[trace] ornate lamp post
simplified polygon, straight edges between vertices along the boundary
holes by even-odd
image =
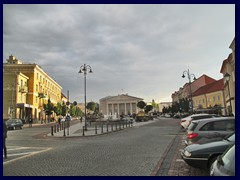
[[[80,73],[84,73],[84,94],[85,108],[85,127],[84,127],[86,131],[87,129],[87,125],[86,121],[87,123],[86,112],[86,105],[87,107],[86,102],[86,77],[87,73],[93,73],[91,66],[89,65],[84,64],[84,65],[81,66],[79,72]]]
[[[231,100],[230,89],[229,85],[230,79],[230,74],[228,73],[227,72],[224,76],[224,77],[226,80],[228,84],[228,88],[229,98],[230,107],[229,112],[229,116],[232,115],[232,107]]]
[[[186,77],[185,74],[187,75],[189,81],[190,91],[190,103],[191,113],[193,113],[193,106],[192,95],[191,82],[192,84],[191,79],[192,76],[194,81],[195,79],[196,81],[196,79],[195,75],[190,73],[189,70],[190,69],[186,70],[183,72],[182,78],[185,78]]]

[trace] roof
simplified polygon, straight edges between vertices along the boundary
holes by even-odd
[[[122,96],[128,97],[140,100],[143,100],[143,98],[136,97],[132,96],[130,96],[127,94],[120,94],[122,95],[112,96],[108,96],[100,99],[101,101],[104,100],[110,99]]]
[[[223,73],[223,71],[227,63],[229,63],[232,58],[233,58],[232,53],[230,53],[227,59],[224,60],[221,67],[220,73]]]
[[[201,87],[196,91],[193,94],[193,96],[196,96],[206,94],[213,92],[220,91],[224,89],[224,83],[223,78],[219,80],[214,82]]]

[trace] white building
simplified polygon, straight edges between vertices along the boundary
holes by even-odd
[[[144,100],[141,98],[130,96],[127,94],[120,94],[122,95],[112,96],[108,96],[104,98],[100,99],[100,103],[99,106],[100,112],[104,115],[116,115],[116,117],[120,117],[118,116],[122,114],[127,115],[131,115],[135,113],[136,114],[138,113],[140,109],[136,106],[138,102]]]

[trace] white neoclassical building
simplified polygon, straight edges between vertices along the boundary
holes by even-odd
[[[140,109],[136,106],[138,102],[144,100],[141,98],[130,96],[127,94],[120,94],[122,95],[112,96],[108,96],[104,98],[100,99],[100,106],[99,104],[100,112],[104,115],[116,115],[116,117],[120,117],[118,116],[122,114],[126,115],[131,114],[138,113]]]

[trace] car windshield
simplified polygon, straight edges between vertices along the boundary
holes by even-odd
[[[231,169],[235,169],[235,145],[234,145],[227,151],[226,152],[222,157],[222,160],[226,169],[230,170]]]
[[[231,134],[231,135],[226,137],[225,139],[232,142],[235,142],[235,133]]]

